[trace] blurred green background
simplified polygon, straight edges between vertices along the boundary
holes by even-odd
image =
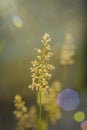
[[[0,119],[2,126],[0,130],[5,130],[5,128],[3,128],[5,117],[8,121],[7,115],[12,117],[13,105],[13,100],[15,95],[19,93],[20,94],[25,97],[31,97],[31,91],[27,87],[31,82],[30,63],[32,59],[34,59],[36,54],[34,48],[40,48],[41,46],[41,40],[44,33],[49,33],[52,39],[52,46],[54,54],[53,58],[51,62],[56,68],[53,73],[53,77],[50,81],[57,80],[61,82],[62,82],[61,75],[62,77],[62,71],[63,67],[60,65],[59,60],[60,54],[60,50],[64,43],[65,36],[67,33],[71,33],[73,37],[74,43],[77,46],[75,60],[75,64],[70,66],[71,67],[65,68],[69,70],[67,71],[66,69],[67,76],[66,74],[66,79],[63,83],[63,88],[68,88],[66,87],[74,88],[83,96],[85,91],[86,93],[86,86],[87,82],[86,77],[86,64],[87,66],[86,57],[87,50],[86,39],[86,0],[80,1],[82,0],[74,0],[76,1],[68,0],[0,0],[0,104],[1,114],[3,109],[4,109],[4,114],[0,115]],[[9,126],[8,130],[10,130],[13,124],[13,123]]]

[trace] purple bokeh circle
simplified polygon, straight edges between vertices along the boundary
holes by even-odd
[[[58,94],[57,98],[57,102],[58,104],[62,109],[66,111],[70,111],[75,110],[77,106],[78,106],[80,102],[78,93],[74,90],[69,88],[68,88],[64,90]]]

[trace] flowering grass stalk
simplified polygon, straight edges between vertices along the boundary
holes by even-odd
[[[35,89],[40,92],[40,97],[39,95],[40,103],[40,110],[39,119],[40,125],[39,123],[40,130],[42,130],[42,126],[41,123],[42,125],[41,119],[42,121],[42,93],[45,92],[43,93],[48,93],[52,91],[50,87],[49,89],[48,80],[51,78],[52,74],[49,74],[49,70],[53,70],[55,67],[53,65],[49,64],[50,57],[52,57],[53,53],[51,51],[51,47],[49,43],[50,43],[51,39],[49,35],[49,34],[46,33],[43,37],[42,41],[40,41],[44,44],[43,45],[42,49],[37,49],[36,47],[36,50],[38,54],[37,59],[31,62],[33,67],[30,68],[30,69],[32,73],[31,78],[32,76],[32,83],[33,84],[29,85],[29,88],[33,89],[31,90]]]
[[[63,46],[61,50],[60,57],[60,63],[62,66],[62,75],[61,79],[62,83],[65,83],[67,79],[67,76],[69,72],[69,66],[74,64],[74,57],[76,53],[75,49],[76,51],[76,45],[74,43],[73,37],[71,33],[67,33],[65,36],[65,40]]]

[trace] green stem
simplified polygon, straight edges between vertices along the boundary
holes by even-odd
[[[40,130],[42,130],[42,94],[40,90],[40,118],[39,116],[40,124]]]
[[[63,84],[66,83],[67,78],[68,68],[67,66],[64,66],[62,72],[62,82]]]

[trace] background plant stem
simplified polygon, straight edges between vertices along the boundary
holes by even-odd
[[[40,122],[40,130],[42,130],[42,94],[40,90],[40,118],[39,116],[40,120],[39,118]]]

